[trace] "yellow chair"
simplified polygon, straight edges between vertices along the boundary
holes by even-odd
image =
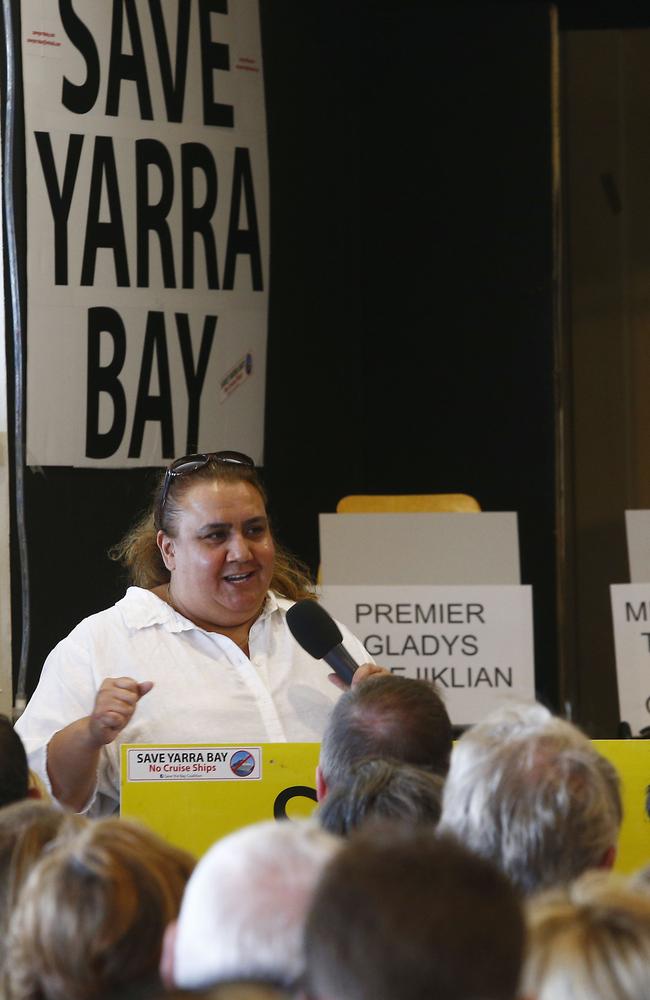
[[[480,512],[481,508],[477,500],[469,494],[452,494],[348,495],[337,501],[336,513],[387,513],[400,512],[404,513],[425,512]],[[320,564],[317,570],[317,586],[323,584]]]
[[[337,513],[383,513],[400,512],[404,513],[423,512],[481,512],[481,507],[475,498],[466,494],[449,493],[451,494],[377,495],[348,495],[340,499],[336,509]]]

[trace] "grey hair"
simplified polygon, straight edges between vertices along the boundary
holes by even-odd
[[[528,902],[528,948],[523,977],[522,992],[539,1000],[573,1000],[577,997],[588,997],[592,1000],[648,1000],[650,993],[650,899],[642,893],[635,892],[623,877],[603,872],[589,872],[565,888],[541,893]]]
[[[316,815],[322,827],[331,833],[344,836],[369,821],[381,819],[392,819],[409,824],[422,823],[435,827],[440,817],[444,778],[418,767],[387,760],[375,759],[365,761],[354,767],[348,781],[333,788],[321,803]]]
[[[524,894],[570,881],[587,869],[600,866],[609,848],[615,847],[622,819],[620,781],[614,766],[596,750],[589,739],[577,727],[552,715],[540,705],[521,705],[502,710],[466,731],[455,745],[444,793],[440,829],[455,835],[469,847],[494,861]]]
[[[240,978],[259,978],[287,985],[294,983],[304,972],[303,941],[304,921],[316,883],[325,865],[339,848],[341,840],[323,831],[314,820],[260,822],[236,831],[214,844],[200,860],[187,886],[179,916],[174,955],[174,979],[177,986],[189,989],[206,987],[220,980]]]

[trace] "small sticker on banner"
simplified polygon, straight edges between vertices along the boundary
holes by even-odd
[[[253,366],[252,354],[249,351],[224,377],[221,381],[220,386],[220,402],[223,402],[251,375]]]
[[[127,781],[220,781],[259,780],[262,776],[261,748],[203,747],[190,749],[137,747],[127,749]]]
[[[61,31],[55,15],[50,11],[43,9],[38,12],[34,19],[34,26],[30,31],[26,22],[23,26],[23,40],[26,46],[23,50],[23,54],[61,58],[61,50],[63,41],[67,41],[66,35]]]

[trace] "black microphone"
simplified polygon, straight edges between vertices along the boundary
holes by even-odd
[[[287,623],[293,636],[303,649],[316,659],[323,659],[347,685],[350,685],[358,665],[343,645],[343,636],[337,624],[323,607],[313,599],[305,599],[292,605],[287,612]]]

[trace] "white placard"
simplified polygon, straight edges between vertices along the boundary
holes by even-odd
[[[480,721],[488,712],[513,700],[532,700],[535,696],[531,587],[526,585],[496,586],[324,586],[322,592],[322,603],[332,616],[346,625],[360,638],[375,661],[401,675],[436,681],[453,724],[468,725]]]
[[[392,513],[319,514],[321,578],[326,585],[362,585],[387,581],[397,585],[518,584],[520,580],[517,516],[515,512],[483,512],[477,513],[425,512],[413,513],[391,512]]]
[[[261,747],[234,748],[230,747],[202,747],[185,748],[147,747],[127,749],[127,771],[126,780],[130,782],[145,781],[225,781],[258,780],[262,777]]]
[[[259,14],[256,0],[166,3],[161,0],[83,0],[21,0],[21,20],[27,178],[27,458],[28,464],[119,467],[162,465],[175,456],[196,450],[239,449],[262,463],[269,255],[268,163]]]
[[[634,734],[638,734],[642,728],[650,725],[650,583],[618,584],[610,586],[614,633],[619,702],[619,719],[629,724]]]
[[[650,582],[650,510],[629,510],[625,512],[627,547],[631,583],[643,583]]]

